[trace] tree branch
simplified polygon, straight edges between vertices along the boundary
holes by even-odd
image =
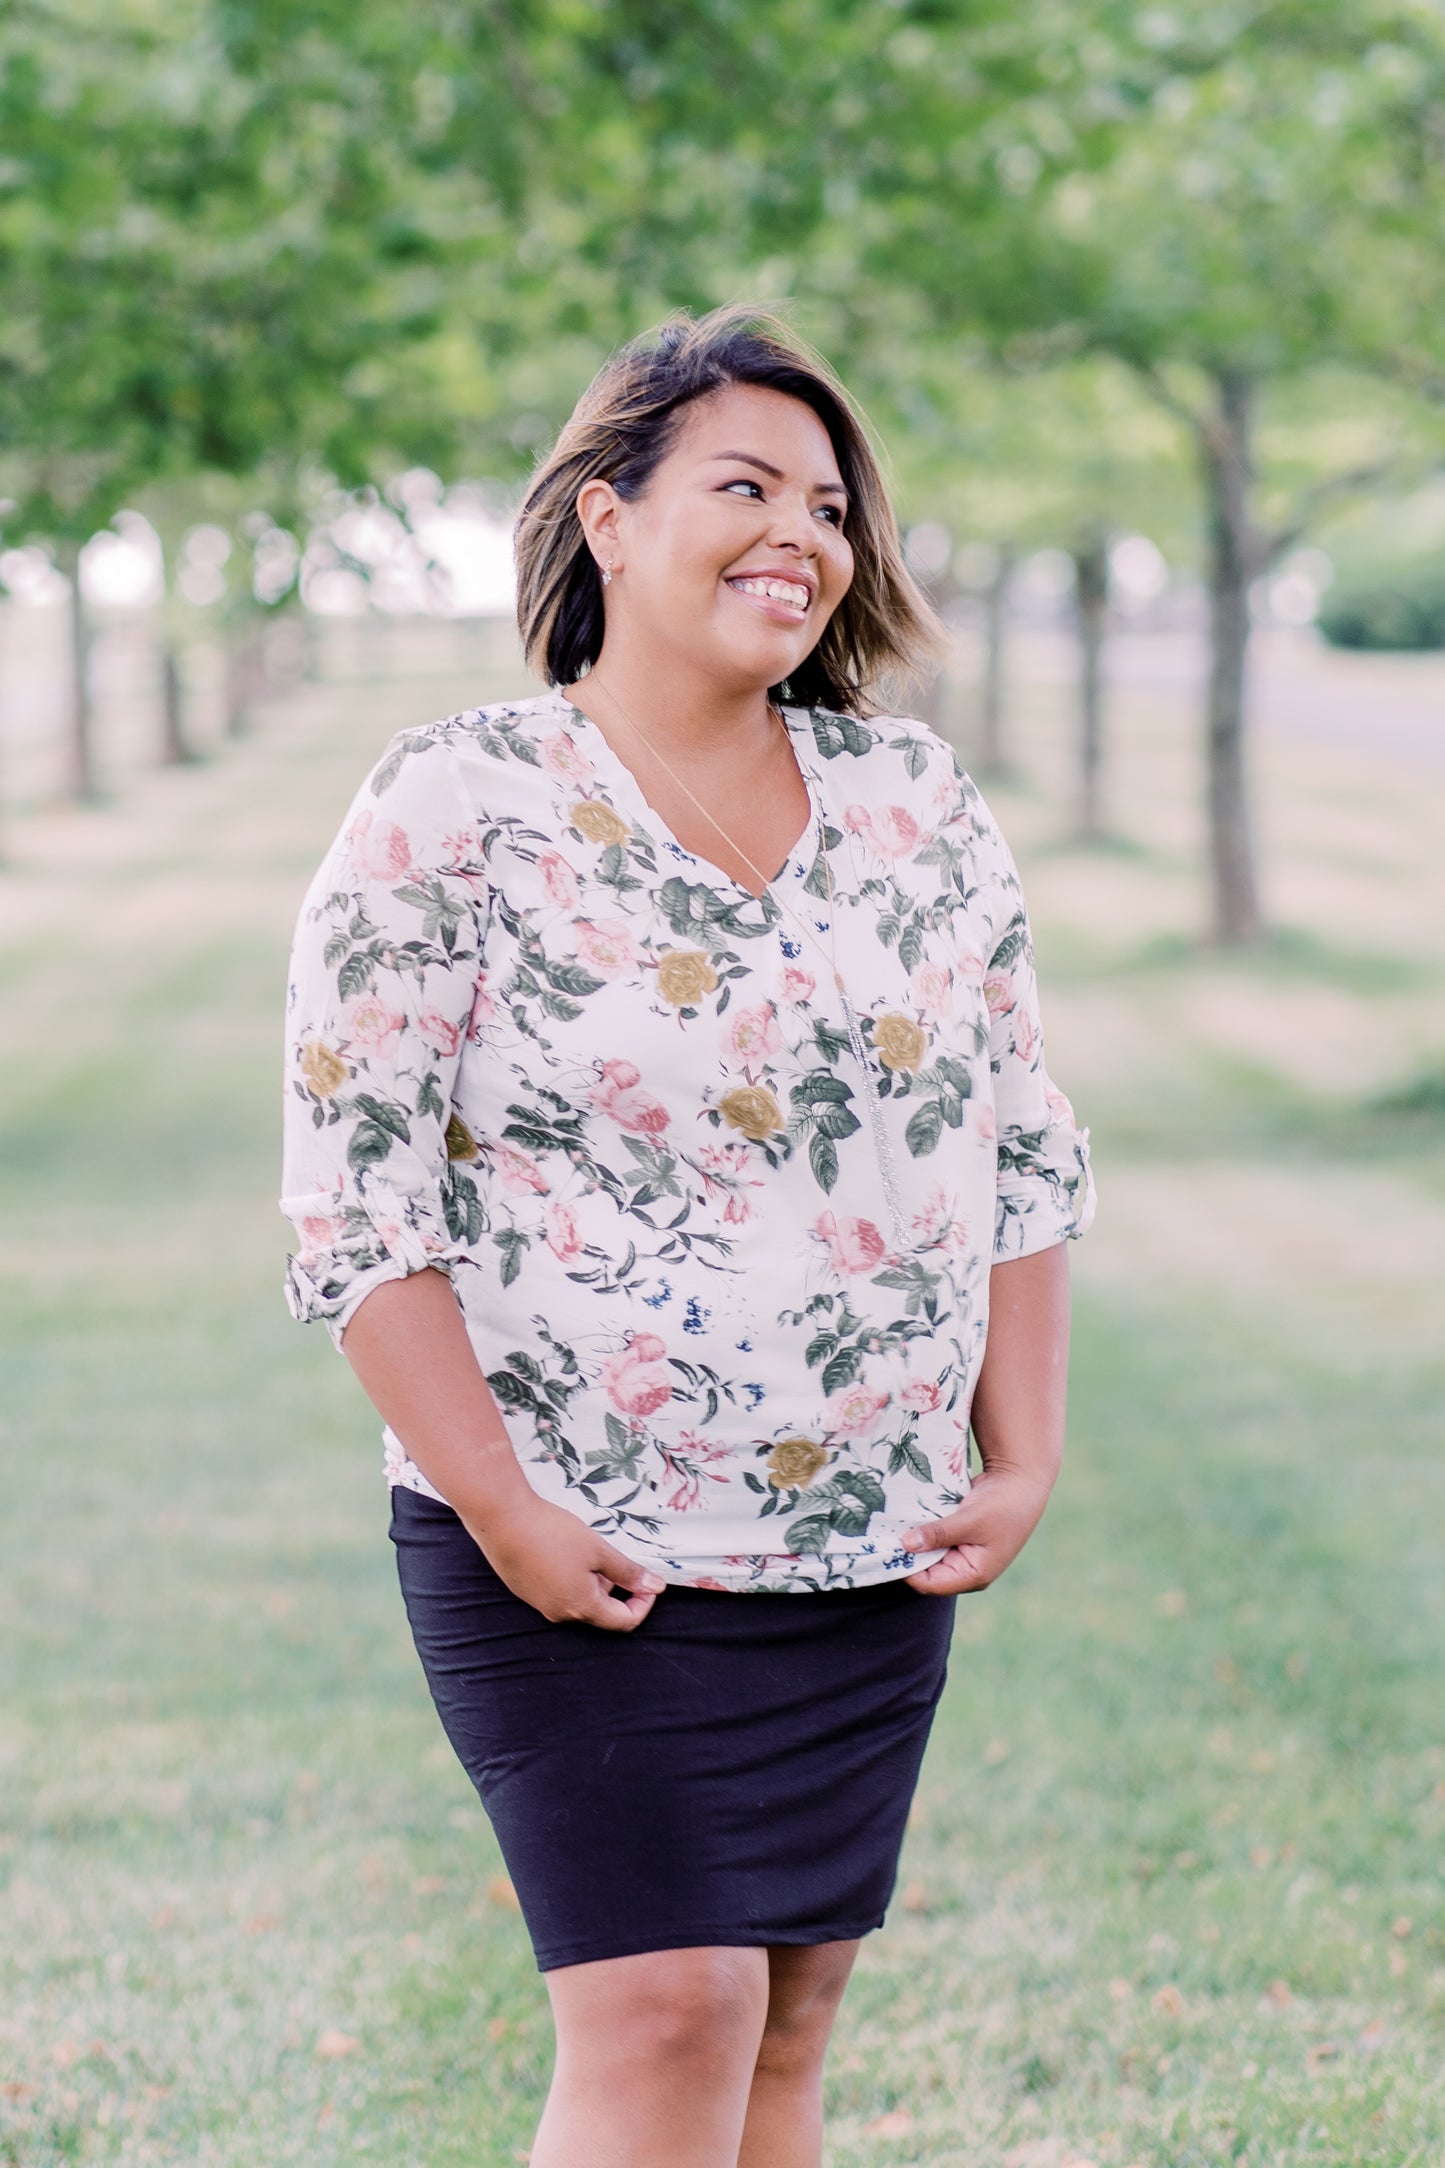
[[[1260,571],[1268,569],[1307,532],[1322,510],[1339,499],[1381,488],[1394,479],[1405,480],[1405,464],[1397,453],[1323,479],[1302,491],[1288,516],[1279,526],[1260,535]]]

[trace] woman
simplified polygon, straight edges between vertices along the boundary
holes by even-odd
[[[778,322],[738,309],[676,318],[605,365],[533,480],[517,526],[520,629],[546,692],[402,734],[362,789],[303,907],[292,977],[286,1205],[301,1237],[289,1284],[296,1315],[326,1320],[383,1420],[406,1610],[443,1724],[492,1817],[553,2002],[558,2055],[532,2168],[798,2168],[820,2161],[823,2052],[861,1935],[880,1925],[945,1664],[955,1595],[991,1584],[1032,1533],[1060,1462],[1067,1344],[1067,1242],[1092,1216],[1086,1139],[1043,1069],[1026,914],[1008,847],[949,749],[919,722],[874,713],[868,687],[936,646],[937,624],[906,572],[876,458],[841,386]]]

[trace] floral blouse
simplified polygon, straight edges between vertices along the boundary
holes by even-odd
[[[919,721],[790,708],[784,714],[811,800],[809,824],[761,900],[674,839],[596,725],[555,691],[402,732],[362,787],[302,906],[289,985],[284,1209],[299,1237],[287,1287],[293,1314],[341,1330],[373,1287],[430,1266],[449,1273],[480,1362],[531,1485],[674,1582],[734,1590],[803,1591],[859,1586],[917,1570],[899,1534],[956,1504],[969,1489],[969,1409],[987,1334],[990,1267],[1083,1233],[1095,1209],[1086,1135],[1044,1069],[1028,921],[1014,863],[990,813],[948,746]],[[831,971],[826,855],[833,879],[837,962],[861,1034],[862,1068]],[[388,1430],[389,1480],[437,1495]]]

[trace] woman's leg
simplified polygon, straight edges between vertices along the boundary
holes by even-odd
[[[859,1947],[857,1940],[803,1947],[774,1947],[769,1950],[770,1987],[767,2014],[752,2080],[738,2168],[820,2168],[823,2136],[822,2073],[830,2033]]]
[[[761,1948],[708,1948],[662,1951],[558,1968],[545,1974],[556,2026],[557,2052],[552,2086],[531,2156],[532,2168],[735,2168],[770,2001],[768,1952]]]

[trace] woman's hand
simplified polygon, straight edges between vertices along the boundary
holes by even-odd
[[[484,1525],[462,1515],[465,1526],[509,1590],[549,1620],[583,1622],[611,1631],[630,1632],[645,1619],[666,1584],[659,1576],[621,1554],[571,1513],[533,1494],[500,1513],[487,1515]],[[610,1593],[615,1585],[628,1592],[620,1598]]]
[[[922,1524],[902,1536],[903,1547],[916,1552],[944,1548],[947,1556],[908,1578],[908,1584],[921,1592],[946,1596],[983,1590],[998,1578],[1019,1554],[1042,1516],[1051,1485],[1035,1476],[1013,1469],[984,1470],[977,1476],[967,1497],[954,1512],[939,1520]]]

